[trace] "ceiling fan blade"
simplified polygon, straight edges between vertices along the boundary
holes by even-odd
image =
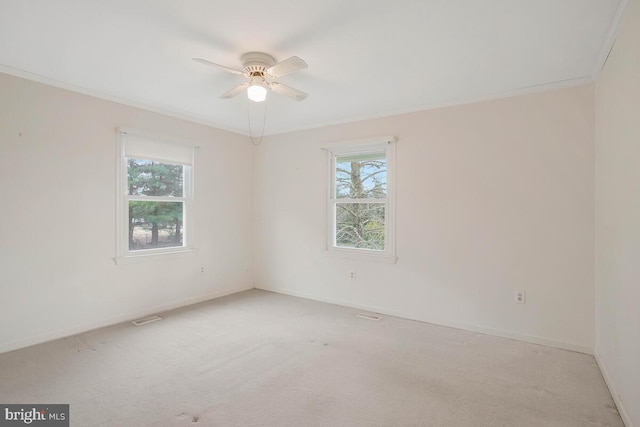
[[[248,88],[249,84],[245,83],[237,86],[231,89],[222,95],[221,98],[231,98],[233,97],[247,88]]]
[[[272,77],[277,78],[291,73],[297,71],[308,68],[308,66],[306,62],[297,56],[293,56],[285,60],[272,66],[266,70],[267,74],[271,75]]]
[[[218,64],[212,62],[201,58],[193,58],[192,57],[193,61],[218,68],[234,74],[240,75],[244,75],[242,71],[237,70]]]
[[[297,101],[301,101],[307,98],[308,94],[296,89],[282,84],[277,82],[273,82],[269,85],[273,91],[277,93],[291,98]]]

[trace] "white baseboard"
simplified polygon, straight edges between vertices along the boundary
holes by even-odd
[[[136,319],[190,305],[205,301],[248,290],[253,289],[253,285],[242,286],[220,290],[211,293],[174,302],[146,308],[135,312],[128,313],[70,328],[56,330],[41,334],[5,343],[0,343],[0,354],[65,337],[76,335],[100,328],[131,321]]]
[[[337,299],[322,297],[281,288],[262,288],[256,285],[257,289],[279,293],[311,300],[359,309],[405,319],[412,320],[479,333],[536,344],[593,355],[593,349],[589,347],[577,344],[558,341],[542,337],[532,336],[521,334],[516,332],[494,329],[475,325],[452,322],[440,319],[435,319],[427,317],[419,317],[403,312],[370,305],[354,304],[350,302]]]
[[[608,371],[600,355],[596,352],[594,355],[603,377],[605,382],[616,405],[618,411],[626,427],[635,427],[627,411]]]

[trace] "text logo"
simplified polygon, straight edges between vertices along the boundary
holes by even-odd
[[[0,404],[0,427],[9,426],[63,427],[69,427],[69,404]]]

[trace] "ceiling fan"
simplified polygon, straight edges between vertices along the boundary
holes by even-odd
[[[231,68],[200,58],[193,58],[194,61],[221,69],[234,74],[245,76],[249,81],[239,85],[229,90],[220,97],[225,98],[231,98],[246,89],[248,98],[255,102],[265,101],[268,89],[298,101],[304,100],[308,94],[297,89],[285,85],[273,80],[288,74],[307,68],[308,66],[306,62],[297,56],[293,56],[283,61],[277,63],[273,57],[267,54],[259,52],[250,52],[244,54],[241,58],[242,70],[238,70]]]

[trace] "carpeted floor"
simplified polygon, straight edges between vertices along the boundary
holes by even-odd
[[[131,324],[118,325],[0,355],[0,403],[70,403],[71,426],[389,426],[624,426],[592,356],[464,331],[390,317],[375,321],[355,317],[358,310],[253,290],[162,314],[163,320],[138,327]]]

